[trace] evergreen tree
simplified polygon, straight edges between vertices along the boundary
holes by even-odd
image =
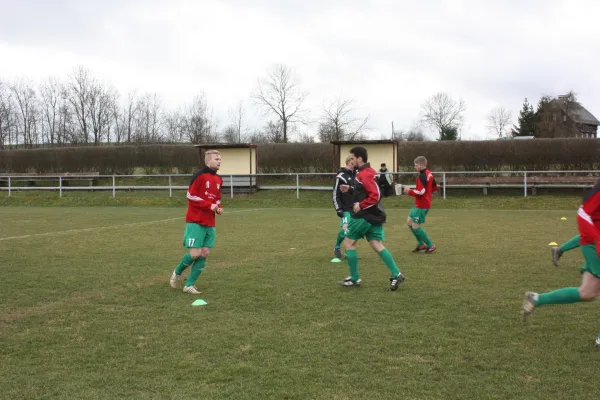
[[[529,103],[527,98],[525,98],[523,105],[518,118],[518,126],[513,125],[512,134],[514,136],[533,136],[535,129],[535,113],[531,104]]]

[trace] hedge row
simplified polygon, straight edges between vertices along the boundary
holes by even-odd
[[[399,145],[399,164],[401,170],[412,171],[413,159],[420,155],[427,156],[430,170],[464,170],[469,171],[512,170],[547,170],[551,169],[570,170],[600,170],[600,139],[536,139],[532,140],[433,142],[404,142]],[[20,173],[27,172],[47,173],[84,172],[98,172],[102,174],[129,174],[142,171],[146,173],[191,173],[199,166],[199,154],[197,149],[190,145],[154,145],[103,147],[80,147],[0,151],[0,172]],[[258,146],[258,171],[264,173],[307,172],[330,172],[334,171],[333,146],[327,143],[311,144],[263,144]]]
[[[486,141],[450,141],[428,142],[402,142],[399,147],[399,165],[402,170],[412,170],[414,158],[423,154],[428,160],[428,167],[433,170],[460,171],[524,170],[600,170],[600,139],[582,139],[544,139],[522,140]]]

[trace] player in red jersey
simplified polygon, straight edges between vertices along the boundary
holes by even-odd
[[[404,188],[404,192],[415,198],[415,205],[411,210],[408,217],[407,222],[409,228],[417,240],[417,246],[412,252],[424,251],[428,254],[433,253],[437,247],[433,244],[421,225],[425,223],[425,218],[431,207],[432,200],[431,197],[433,192],[438,190],[437,184],[432,174],[427,168],[427,161],[425,157],[419,156],[414,161],[414,166],[419,174],[416,181],[416,186],[414,190],[407,187]]]
[[[577,222],[580,235],[580,248],[586,261],[581,269],[582,279],[579,287],[566,287],[551,292],[540,294],[532,292],[526,292],[522,308],[523,319],[526,320],[529,315],[534,312],[536,307],[549,304],[564,304],[594,300],[600,292],[600,180],[585,194],[583,202],[578,211]],[[600,332],[596,340],[596,346],[600,348]]]
[[[191,266],[191,270],[183,291],[192,294],[202,294],[194,284],[205,266],[209,253],[209,249],[214,247],[216,235],[215,220],[215,214],[223,214],[223,209],[221,203],[221,189],[223,180],[217,173],[221,164],[221,156],[217,150],[208,150],[205,155],[205,167],[195,173],[191,180],[187,193],[188,207],[185,219],[186,221],[183,246],[189,249],[189,253],[185,254],[179,264],[173,272],[170,281],[171,287],[177,288],[177,283],[185,269]]]

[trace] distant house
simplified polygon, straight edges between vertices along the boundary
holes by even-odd
[[[579,103],[569,100],[567,95],[563,95],[545,102],[536,114],[535,125],[536,137],[541,138],[566,138],[570,137],[597,138],[600,121]]]

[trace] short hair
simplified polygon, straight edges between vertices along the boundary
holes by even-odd
[[[351,155],[348,155],[345,160],[345,165],[346,165],[351,161],[352,157]]]
[[[386,166],[386,163],[381,163],[381,167],[382,167]]]
[[[427,159],[423,156],[419,156],[415,158],[414,163],[416,164],[427,165]]]
[[[356,158],[361,157],[364,163],[367,163],[368,159],[368,155],[367,151],[364,147],[360,146],[356,146],[350,150],[350,153],[354,154],[354,155]]]
[[[214,150],[209,150],[205,152],[205,162],[208,161],[213,154],[216,155],[220,155],[219,151],[212,149]]]

